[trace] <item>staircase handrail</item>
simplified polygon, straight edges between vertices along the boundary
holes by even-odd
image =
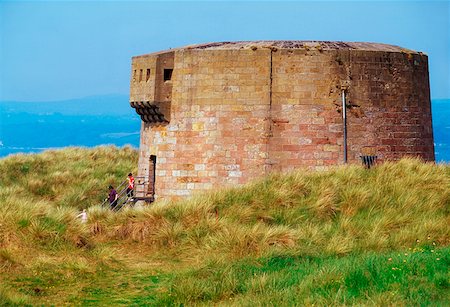
[[[112,210],[118,211],[124,207],[124,205],[128,202],[129,198],[126,192],[127,188],[128,187],[124,187],[118,194],[117,201],[115,208]]]
[[[124,181],[118,186],[116,191],[118,190],[129,181],[127,180]],[[109,200],[107,197],[102,203],[101,206],[103,207]]]
[[[117,194],[116,207],[112,210],[117,211],[118,211],[122,209],[128,202],[132,197],[128,197],[127,193],[126,192],[128,185],[128,180],[124,180],[117,188],[116,191],[120,191]],[[144,185],[147,178],[148,180],[149,176],[137,176],[133,178],[135,179],[135,181],[139,179],[144,179],[144,183],[135,183],[135,187],[137,185]],[[102,207],[106,205],[109,200],[107,197],[102,203],[101,205]]]

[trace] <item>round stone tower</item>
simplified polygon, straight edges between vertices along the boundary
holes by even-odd
[[[362,156],[376,156],[378,160],[395,160],[405,156],[417,156],[429,161],[434,160],[427,56],[422,53],[387,44],[305,41],[258,41],[254,42],[227,42],[196,45],[133,57],[130,96],[130,104],[142,118],[138,177],[145,183],[137,194],[142,197],[173,198],[190,195],[194,192],[244,183],[273,171],[286,171],[303,167],[320,169],[344,163],[360,163]]]

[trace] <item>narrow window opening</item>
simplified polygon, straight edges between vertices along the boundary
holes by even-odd
[[[140,69],[139,81],[142,81],[143,75],[143,69]]]
[[[147,69],[146,76],[146,81],[148,82],[150,78],[150,69]]]
[[[169,81],[171,80],[172,76],[173,69],[164,69],[164,81]]]
[[[133,73],[133,82],[136,82],[136,78],[137,70],[135,69]]]

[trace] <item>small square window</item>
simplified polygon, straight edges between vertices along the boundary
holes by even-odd
[[[173,69],[164,69],[164,81],[169,81],[171,80],[172,76]]]
[[[148,82],[150,78],[150,69],[147,69],[146,76],[146,81]]]

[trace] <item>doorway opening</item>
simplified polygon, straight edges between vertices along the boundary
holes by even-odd
[[[146,193],[146,197],[151,197],[153,198],[155,194],[155,189],[156,169],[156,155],[150,155],[149,168],[148,176],[149,180]]]

